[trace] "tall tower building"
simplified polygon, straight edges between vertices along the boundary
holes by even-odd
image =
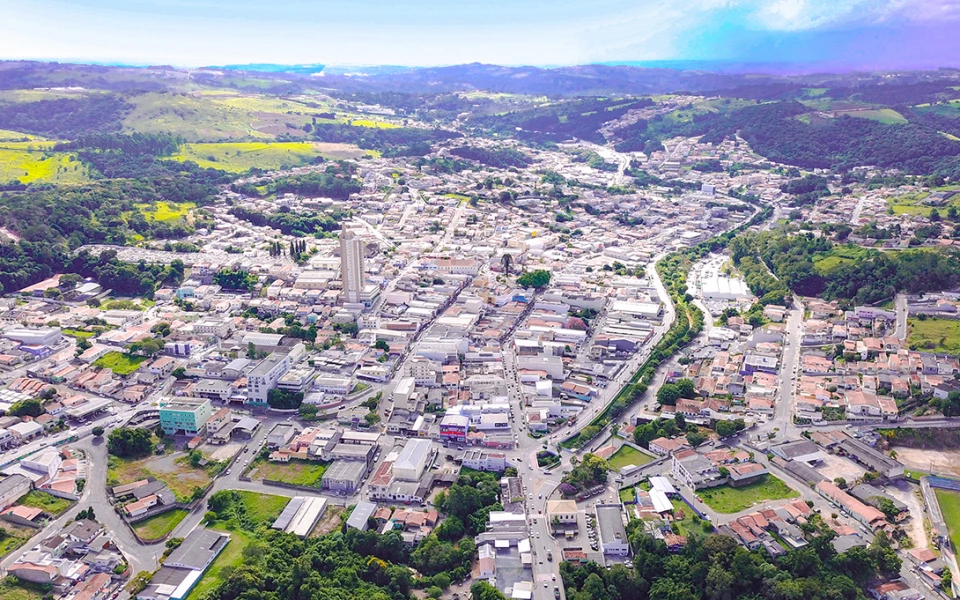
[[[353,230],[344,227],[341,232],[340,240],[341,260],[341,274],[344,303],[357,303],[361,301],[361,294],[364,282],[364,251],[362,239],[358,238]]]

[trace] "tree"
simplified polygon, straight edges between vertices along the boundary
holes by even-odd
[[[389,344],[384,340],[377,339],[374,344],[374,348],[387,352],[389,351]]]
[[[267,403],[271,408],[280,409],[298,409],[301,405],[303,401],[304,392],[293,392],[275,388],[268,391]]]
[[[11,415],[19,417],[27,416],[32,417],[37,417],[43,414],[45,411],[39,399],[33,398],[29,398],[15,402],[10,408],[9,412]]]
[[[686,438],[689,443],[694,447],[701,445],[707,438],[707,436],[698,430],[686,432]]]
[[[104,433],[104,428],[100,426],[95,426],[92,430],[92,434],[96,437],[101,437]]]
[[[171,375],[178,380],[182,380],[187,378],[186,369],[180,366],[172,370]]]
[[[123,427],[112,430],[108,437],[108,449],[109,453],[122,458],[133,458],[145,456],[151,453],[154,445],[152,440],[152,436],[149,430],[142,428],[129,428]]]
[[[541,289],[549,285],[551,278],[551,272],[544,270],[536,270],[531,272],[527,272],[517,278],[517,284],[523,287],[532,287],[537,289]]]
[[[501,265],[503,270],[505,274],[509,276],[513,265],[513,258],[512,254],[508,253],[504,253],[501,257]]]
[[[306,420],[310,420],[315,419],[318,413],[318,406],[311,404],[301,404],[298,409],[299,414],[300,418]]]
[[[478,581],[471,586],[470,591],[472,600],[506,600],[504,595],[498,590],[486,581]]]

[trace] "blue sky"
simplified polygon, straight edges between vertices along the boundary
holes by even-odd
[[[504,64],[559,65],[620,61],[709,60],[800,63],[831,66],[880,68],[960,66],[960,0],[350,0],[161,0],[0,0],[5,26],[0,42],[0,58],[162,64],[185,66],[256,63],[289,63],[435,65],[481,62]]]

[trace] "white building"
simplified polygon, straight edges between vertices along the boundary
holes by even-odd
[[[280,377],[290,368],[291,362],[290,356],[286,354],[272,353],[253,369],[248,376],[248,403],[266,404],[268,397],[269,391],[275,388]]]
[[[403,481],[418,481],[432,458],[434,453],[433,441],[425,439],[410,439],[399,454],[393,466],[393,474],[395,479]]]
[[[364,276],[364,245],[362,239],[357,237],[353,230],[343,227],[340,238],[341,264],[341,276],[343,292],[343,299],[345,303],[361,303],[361,294],[363,290]]]

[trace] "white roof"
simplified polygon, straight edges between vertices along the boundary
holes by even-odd
[[[672,504],[664,492],[656,489],[651,489],[650,496],[654,506],[654,510],[658,513],[662,513],[673,509]]]
[[[665,477],[659,476],[653,476],[649,478],[652,489],[657,490],[665,494],[677,494],[676,490],[669,480]]]

